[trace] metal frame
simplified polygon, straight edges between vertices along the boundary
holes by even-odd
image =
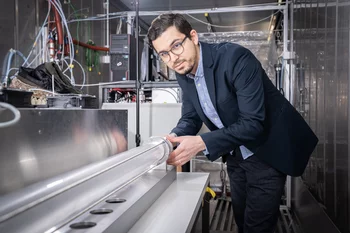
[[[139,15],[142,16],[157,16],[160,14],[169,13],[169,12],[173,13],[186,14],[193,14],[214,13],[226,13],[239,12],[256,11],[277,10],[284,10],[286,7],[286,5],[268,4],[269,5],[265,5],[253,6],[255,5],[247,6],[228,7],[214,8],[199,9],[191,10],[186,10],[176,11],[178,10],[170,11],[139,11]],[[126,12],[128,16],[135,16],[135,12]]]
[[[105,96],[106,98],[106,92],[105,94],[106,89],[117,88],[135,88],[136,82],[136,81],[131,80],[133,81],[123,81],[119,83],[115,84],[109,84],[103,85],[103,83],[102,82],[100,86],[99,84],[99,108],[101,108],[103,103],[102,100]],[[165,82],[141,82],[141,88],[151,89],[152,88],[175,88],[179,87],[179,84],[176,82],[178,81],[169,81]]]
[[[283,27],[283,34],[284,32],[283,41],[283,56],[285,61],[286,59],[287,61],[286,56],[288,52],[288,40],[289,12],[289,1],[287,0],[286,3],[286,7],[283,12],[284,16]],[[286,182],[286,206],[291,209],[291,177],[287,175]],[[289,88],[289,97],[286,98],[293,104],[290,97],[291,95],[291,79],[292,73],[293,72],[289,72],[289,84],[286,88],[287,91]],[[294,53],[293,52],[292,49],[293,49],[292,45],[291,48],[290,54]],[[292,70],[292,65],[290,62],[290,71]],[[291,35],[293,34],[293,30],[291,29]],[[293,44],[292,39],[291,41],[291,45]],[[292,59],[289,61],[292,62]],[[293,11],[294,10],[290,11],[293,12]]]

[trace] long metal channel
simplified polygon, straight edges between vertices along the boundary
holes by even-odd
[[[26,211],[17,212],[17,208],[12,211],[13,214],[16,210],[16,215],[9,218],[4,211],[6,219],[0,223],[0,232],[23,232],[24,228],[32,230],[28,232],[51,232],[64,224],[71,219],[76,217],[88,208],[90,208],[103,198],[118,190],[144,174],[149,170],[157,165],[152,162],[154,154],[164,153],[169,155],[171,146],[166,146],[167,151],[163,150],[159,147],[151,153],[145,154],[128,163],[123,163],[110,169],[99,175],[84,181],[56,195],[51,195],[51,193],[62,189],[62,184],[70,185],[72,179],[68,176],[64,176],[67,180],[57,178],[53,180],[55,182],[42,182],[29,188],[25,188],[18,193],[12,194],[4,198],[0,201],[1,205],[6,205],[6,201],[10,201],[17,202],[12,206],[10,204],[5,207],[18,207],[18,204],[26,204],[20,199],[29,200],[35,199],[38,192],[46,201],[41,200],[39,203],[30,202],[31,207],[27,205]],[[114,158],[100,162],[95,166],[88,166],[87,171],[94,174],[96,170],[103,169],[103,167],[110,167],[110,163],[113,163]],[[89,175],[84,168],[69,174],[74,174],[76,179]],[[145,147],[139,147],[128,151],[129,155],[133,152],[136,153]],[[30,216],[43,220],[41,224],[37,224]],[[120,153],[114,157],[120,157],[128,153]],[[21,223],[15,231],[13,229],[17,223]],[[45,209],[52,211],[44,212]],[[49,195],[50,199],[46,199]]]
[[[123,203],[106,203],[106,200],[102,200],[99,204],[94,207],[94,209],[103,209],[107,208],[113,210],[113,213],[103,216],[92,215],[89,210],[77,218],[73,220],[54,233],[72,232],[69,226],[73,223],[89,221],[94,221],[97,225],[93,228],[84,230],[84,233],[124,233],[129,231],[132,227],[161,195],[165,192],[168,187],[173,183],[176,178],[176,171],[174,168],[172,171],[168,172],[157,170],[143,176],[131,184],[118,191],[113,193],[113,197],[128,199]]]
[[[62,227],[70,222],[74,221],[77,218],[99,204],[103,203],[104,201],[117,193],[133,183],[146,174],[151,170],[154,169],[151,167],[147,170],[146,170],[133,178],[122,185],[118,187],[110,193],[101,197],[93,203],[91,205],[87,206],[83,209],[74,215],[69,218],[66,219],[58,225],[59,224],[51,229],[53,233],[53,231]],[[146,211],[147,208],[144,207],[144,209],[138,208],[137,214],[142,214],[142,212]],[[164,192],[165,188],[171,183],[168,183],[168,185],[162,188]],[[137,221],[138,217],[134,219],[133,223]],[[157,194],[154,198],[156,199],[159,195]],[[149,205],[150,205],[154,202],[150,202]],[[149,207],[148,205],[145,206]],[[173,181],[173,179],[170,180]],[[114,233],[116,233],[115,230]]]
[[[165,161],[172,148],[167,140],[160,138],[153,138],[154,141],[141,147],[133,149],[109,158],[105,160],[59,176],[47,180],[33,185],[13,193],[11,193],[0,198],[0,223],[30,208],[72,188],[82,184],[93,178],[98,176],[126,163],[139,156],[156,149],[162,144],[166,143],[163,145],[164,153],[160,159],[159,163]]]
[[[17,214],[22,212],[63,192],[82,183],[110,170],[143,154],[143,151],[116,163],[115,160],[118,160],[120,155],[117,157],[113,157],[107,161],[103,161],[97,164],[92,165],[87,168],[84,168],[84,170],[80,170],[65,174],[56,178],[50,179],[46,181],[34,186],[49,187],[61,187],[47,194],[45,193],[48,191],[46,188],[34,187],[36,188],[31,187],[32,190],[36,190],[35,194],[27,195],[28,191],[27,189],[23,190],[16,195],[9,195],[0,198],[0,214],[3,214],[0,217],[0,223],[12,217]],[[112,164],[112,165],[105,168],[101,168],[105,163]],[[144,151],[147,152],[157,147],[159,145],[156,145]],[[18,198],[19,195],[22,198]]]

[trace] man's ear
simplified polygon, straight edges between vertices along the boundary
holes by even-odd
[[[196,31],[197,30],[192,29],[190,32],[190,34],[191,38],[190,38],[196,46],[197,44],[198,46],[198,35]]]

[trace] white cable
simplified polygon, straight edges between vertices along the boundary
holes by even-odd
[[[70,80],[72,84],[72,81],[70,77],[67,75],[63,73],[64,76],[68,78],[68,80]]]
[[[82,90],[84,86],[86,81],[86,76],[85,71],[82,65],[75,59],[74,60],[80,67],[82,71],[83,75],[83,85],[82,83],[81,88]]]
[[[63,60],[64,62],[67,66],[67,68],[63,71],[61,72],[64,73],[69,69],[71,69],[71,68],[66,60],[65,59]]]
[[[62,9],[60,5],[60,3],[55,0],[52,0],[52,2],[57,11],[61,17],[61,20],[64,25],[66,29],[67,35],[67,37],[69,41],[70,59],[70,63],[69,64],[71,67],[74,59],[74,47],[72,37],[70,33],[70,31],[67,24],[67,20]],[[71,78],[70,79],[72,84],[76,83],[73,75],[72,69],[70,69],[71,74]]]
[[[19,68],[11,68],[8,70],[8,74],[13,70],[19,70]]]
[[[74,84],[74,86],[82,86],[87,87],[96,86],[100,86],[112,84],[118,84],[127,82],[129,81],[118,81],[114,82],[105,82],[94,84],[84,84],[86,85],[78,84]]]
[[[44,25],[45,26],[48,19],[50,13],[51,5],[50,1],[48,1],[49,6],[48,7],[48,12],[45,19],[43,24],[42,24],[41,28],[38,33],[35,40],[31,50],[29,54],[26,59],[22,65],[23,67],[30,57],[35,47],[40,36],[43,29],[44,29]]]
[[[80,22],[83,21],[94,21],[107,20],[107,18],[97,17],[90,17],[88,18],[83,19],[71,20],[66,23]],[[110,17],[109,20],[114,19],[120,18],[124,18],[126,16],[122,15],[124,16],[118,16]]]
[[[70,17],[78,12],[85,10],[89,11],[90,8],[88,7],[84,8],[82,8],[78,10],[74,11],[72,11],[74,12],[70,14],[67,18],[68,19],[70,19]]]
[[[176,98],[177,93],[175,93],[175,94],[168,90],[163,88],[153,88],[153,90],[158,90],[162,91],[167,92],[172,95],[172,98],[173,96],[175,100],[178,104],[179,100],[177,96]],[[170,90],[175,91],[173,89]]]
[[[59,5],[61,3],[57,3],[57,1],[56,0],[52,0],[52,2],[54,6],[58,12],[61,17],[61,20],[65,27],[67,32],[67,36],[69,41],[70,47],[69,45],[70,51],[70,57],[71,61],[70,62],[70,66],[72,63],[74,58],[74,54],[73,51],[74,51],[72,38],[70,32],[69,27],[68,29],[67,21],[65,17],[64,13],[62,9]]]
[[[8,127],[13,125],[17,123],[20,119],[21,118],[21,114],[20,114],[19,110],[12,105],[7,103],[1,102],[0,101],[0,106],[11,111],[14,115],[14,119],[11,120],[6,122],[1,122],[0,124],[0,128]]]
[[[211,24],[207,22],[201,20],[189,14],[185,14],[195,20],[204,24],[210,26],[221,28],[235,28],[239,27],[246,26],[258,23],[266,20],[271,18],[271,16],[273,16],[281,11],[278,11],[272,14],[267,17],[263,18],[259,20],[244,24],[238,25],[227,26]]]

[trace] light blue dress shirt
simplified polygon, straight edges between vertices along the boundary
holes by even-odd
[[[224,127],[220,118],[216,110],[213,105],[212,101],[211,101],[207,87],[204,76],[204,73],[202,61],[202,50],[200,45],[200,58],[196,73],[194,76],[192,74],[188,74],[187,77],[194,79],[199,99],[200,104],[204,113],[213,124],[220,129]],[[249,149],[242,145],[240,147],[243,159],[245,159],[249,157],[254,154]],[[206,149],[203,153],[208,154],[208,152]]]

